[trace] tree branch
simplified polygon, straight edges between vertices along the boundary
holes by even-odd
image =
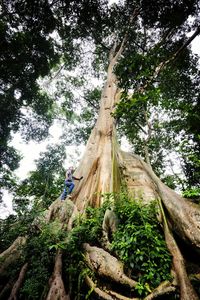
[[[196,36],[200,34],[200,26],[199,26],[194,33],[176,52],[167,60],[162,62],[156,67],[154,72],[152,76],[151,76],[149,80],[147,80],[146,84],[138,89],[138,91],[143,92],[144,92],[147,87],[160,73],[168,64],[174,61],[187,46],[193,41]]]
[[[91,291],[94,291],[101,299],[108,300],[114,300],[112,299],[114,298],[109,295],[104,291],[97,287],[96,286],[96,285],[88,275],[86,275],[85,280],[87,285],[90,287]]]
[[[119,300],[140,300],[137,298],[129,298],[122,295],[118,293],[111,290],[106,290],[108,289],[103,290],[97,287],[96,286],[96,285],[88,275],[86,275],[85,279],[86,283],[90,288],[93,291],[102,299],[107,300],[114,300],[112,299]]]
[[[158,297],[158,296],[162,296],[169,293],[177,291],[176,290],[176,286],[172,285],[174,284],[168,281],[164,281],[166,282],[162,282],[158,287],[153,290],[153,292],[143,299],[146,300],[152,300]]]
[[[166,41],[170,36],[171,35],[172,35],[175,30],[174,28],[171,28],[169,29],[164,33],[162,38],[161,39],[155,47],[159,49],[160,47],[164,45]]]
[[[13,287],[9,298],[7,299],[10,300],[16,300],[17,298],[17,293],[20,288],[22,284],[27,270],[28,264],[29,263],[25,263],[21,269],[19,276],[16,282]]]
[[[58,249],[55,260],[54,271],[50,280],[50,287],[46,300],[53,300],[57,299],[70,300],[70,298],[68,294],[66,294],[65,287],[62,278],[62,251]]]
[[[135,121],[135,125],[146,135],[147,135],[147,133],[138,122]]]
[[[1,274],[5,273],[8,266],[15,261],[20,257],[22,253],[23,247],[25,244],[27,240],[27,237],[21,237],[19,236],[12,244],[10,247],[0,254],[0,261],[2,258],[3,263],[1,265],[0,270],[0,274]]]
[[[100,248],[93,246],[88,245],[90,244],[85,243],[84,242],[83,247],[86,253],[85,254],[85,258],[88,265],[92,270],[96,272],[101,276],[105,276],[123,285],[127,285],[131,288],[134,288],[137,284],[137,282],[128,277],[124,272],[123,267],[123,265],[119,262],[117,258],[113,256],[104,250]]]
[[[136,18],[139,14],[141,10],[141,6],[140,8],[136,8],[133,13],[131,17],[130,18],[127,30],[126,31],[124,37],[122,41],[119,49],[115,55],[114,58],[115,61],[117,61],[119,57],[122,53],[124,49],[124,47],[127,41],[130,28],[131,25]]]
[[[165,238],[167,246],[173,257],[173,261],[174,269],[177,275],[178,282],[180,286],[180,290],[181,298],[183,300],[193,299],[191,300],[198,300],[198,297],[188,278],[185,267],[185,265],[183,257],[175,240],[168,226],[167,220],[165,216],[164,210],[160,199],[159,201],[159,205],[161,212],[163,220]]]
[[[82,98],[86,100],[85,101],[89,103],[95,110],[98,110],[100,108],[98,107],[87,98],[87,101],[85,97]]]

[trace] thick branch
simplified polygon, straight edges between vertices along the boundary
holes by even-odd
[[[199,234],[198,222],[200,213],[198,207],[189,203],[183,199],[173,191],[163,184],[153,171],[141,158],[136,155],[132,155],[133,162],[135,159],[134,165],[136,165],[136,161],[139,169],[143,171],[142,174],[146,172],[146,174],[155,186],[158,194],[162,199],[170,215],[171,219],[175,224],[176,231],[184,238],[186,234],[192,244],[196,243],[194,244],[199,248],[200,241]],[[177,275],[177,279],[180,286],[181,292],[181,299],[198,299],[198,298],[188,278],[185,267],[184,260],[173,236],[168,228],[165,222],[165,236],[168,248],[172,254],[173,258],[173,262],[175,271]],[[129,165],[131,160],[131,155],[129,155]]]
[[[116,62],[122,53],[124,49],[124,47],[127,41],[130,27],[135,19],[136,19],[139,14],[141,10],[141,8],[136,8],[130,18],[127,30],[126,31],[124,37],[122,41],[119,49],[115,55],[114,58],[115,62]]]
[[[46,300],[52,300],[59,299],[66,300],[70,300],[70,297],[66,293],[64,285],[62,278],[62,254],[61,250],[58,250],[55,260],[54,272],[50,280],[50,287]]]
[[[175,292],[176,291],[176,287],[170,282],[168,281],[164,281],[166,282],[162,282],[158,287],[153,290],[153,292],[146,297],[145,298],[144,300],[152,300],[160,296],[162,296],[172,292]]]
[[[132,298],[124,296],[112,290],[110,290],[104,287],[103,290],[96,286],[96,285],[91,278],[87,275],[85,279],[86,283],[93,292],[101,298],[107,300],[114,300],[112,299],[119,300],[139,300],[139,298]],[[153,292],[143,299],[146,300],[152,300],[157,298],[157,297],[165,295],[176,291],[176,287],[171,283],[167,281],[161,283],[157,288],[153,290]]]
[[[137,283],[137,282],[131,279],[124,274],[123,268],[123,264],[117,260],[114,256],[110,255],[109,253],[102,249],[97,247],[93,247],[88,244],[85,243],[83,246],[86,252],[85,258],[88,265],[93,271],[97,272],[100,276],[104,276],[121,284],[130,286],[130,288],[136,287]]]
[[[158,194],[162,200],[163,203],[169,214],[171,221],[173,222],[176,233],[180,235],[182,239],[192,244],[192,247],[198,251],[200,251],[200,230],[199,226],[200,214],[200,210],[199,205],[190,202],[183,198],[175,192],[161,182],[161,181],[155,174],[151,168],[149,168],[147,164],[137,155],[132,154],[131,156],[139,162],[140,162],[140,166],[147,174],[154,184]]]
[[[101,298],[105,300],[113,300],[113,298],[104,291],[97,287],[96,286],[94,282],[92,280],[87,274],[85,280],[87,285],[88,285],[90,289],[94,291],[96,295],[97,295]]]
[[[22,284],[27,270],[28,264],[29,263],[25,263],[21,269],[19,276],[16,282],[13,287],[9,298],[7,299],[10,300],[15,300],[17,299],[17,295],[18,291],[20,288]]]
[[[194,300],[198,300],[198,297],[191,284],[188,277],[186,272],[184,260],[176,242],[172,234],[169,229],[166,218],[165,217],[164,211],[162,207],[161,201],[159,201],[161,212],[162,213],[164,229],[165,237],[168,248],[171,253],[173,257],[173,263],[175,271],[177,275],[178,282],[180,286],[180,290],[181,298],[183,300],[187,300],[189,299]]]
[[[129,298],[122,295],[118,293],[111,290],[103,289],[105,290],[99,289],[101,288],[96,287],[96,285],[89,276],[86,276],[85,281],[86,279],[86,283],[98,296],[99,297],[105,300],[138,300],[140,299],[136,298]]]
[[[171,61],[175,60],[176,56],[177,58],[178,56],[181,52],[183,50],[196,38],[196,36],[200,34],[200,26],[198,26],[196,30],[192,36],[185,42],[186,43],[182,45],[171,58],[167,61],[166,60],[166,64],[170,63]]]
[[[110,290],[106,291],[108,292],[108,294],[113,296],[115,298],[113,299],[120,300],[139,300],[139,298],[130,298],[122,295],[114,291]]]
[[[147,87],[160,73],[168,64],[174,61],[187,46],[193,41],[196,36],[200,34],[200,26],[199,26],[191,37],[171,56],[168,60],[164,61],[163,61],[156,67],[154,72],[152,76],[147,81],[144,86],[140,87],[139,90],[140,92],[144,92]]]
[[[0,273],[2,276],[4,272],[5,273],[8,266],[12,263],[16,261],[20,257],[22,253],[23,247],[25,245],[27,238],[28,237],[18,237],[9,248],[4,251],[4,252],[0,254],[0,259],[2,262],[0,269]]]

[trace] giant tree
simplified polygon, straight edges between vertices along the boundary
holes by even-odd
[[[200,244],[199,235],[199,206],[186,200],[162,183],[153,171],[149,154],[149,141],[151,137],[149,117],[149,108],[158,102],[170,105],[170,93],[167,98],[167,85],[168,71],[175,75],[185,71],[181,61],[186,62],[187,69],[191,68],[194,61],[188,47],[193,39],[200,33],[200,29],[195,19],[198,12],[198,3],[194,1],[154,1],[150,3],[146,1],[126,1],[108,7],[106,1],[53,1],[48,4],[57,22],[57,31],[65,47],[66,37],[70,36],[77,47],[84,41],[94,42],[94,66],[101,64],[107,69],[107,77],[101,94],[99,113],[87,143],[85,152],[76,171],[75,176],[83,176],[83,180],[77,185],[72,196],[72,201],[68,200],[62,202],[58,199],[46,210],[40,213],[7,250],[3,244],[1,256],[1,274],[2,278],[1,297],[10,294],[9,299],[15,299],[18,292],[23,299],[87,299],[135,299],[141,296],[146,299],[153,299],[157,297],[178,297],[182,299],[199,299],[189,279],[188,270],[184,257],[180,249],[189,249],[198,257]],[[146,135],[142,138],[146,162],[136,154],[121,151],[117,141],[116,129],[118,120],[125,111],[129,120],[132,113],[135,119],[135,133],[139,127]],[[166,261],[170,263],[170,254],[172,258],[171,275],[167,274]],[[164,248],[164,241],[159,237],[162,231],[168,248]],[[158,276],[154,282],[153,269],[158,271]],[[192,30],[192,35],[188,38],[186,34]],[[143,241],[147,245],[136,244]],[[181,96],[177,101],[183,101]],[[155,249],[150,250],[153,244]]]

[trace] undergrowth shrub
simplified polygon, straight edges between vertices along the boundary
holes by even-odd
[[[138,281],[139,283],[136,288],[140,297],[149,293],[152,289],[156,287],[164,280],[170,280],[171,276],[170,275],[171,263],[172,259],[165,242],[163,234],[160,229],[160,225],[156,217],[156,201],[148,205],[144,205],[141,201],[131,200],[125,195],[121,195],[116,202],[115,207],[115,212],[119,220],[118,228],[113,237],[112,245],[112,249],[124,263],[132,278]]]
[[[125,270],[133,279],[138,281],[138,285],[136,286],[137,296],[142,297],[148,294],[151,290],[159,285],[164,280],[170,280],[171,257],[167,249],[161,229],[156,217],[156,202],[145,206],[142,202],[129,199],[125,192],[118,195],[109,194],[105,197],[111,201],[105,201],[102,207],[98,208],[94,208],[88,207],[83,215],[80,215],[76,220],[73,228],[70,233],[65,232],[54,222],[48,224],[44,224],[42,230],[39,234],[30,236],[26,247],[25,256],[25,261],[28,261],[29,265],[28,269],[20,295],[21,299],[38,299],[45,298],[48,288],[48,281],[53,271],[55,254],[58,248],[63,248],[63,278],[69,278],[66,289],[70,291],[72,298],[77,300],[92,299],[92,291],[87,288],[84,283],[84,279],[87,273],[95,281],[95,276],[85,263],[84,255],[82,247],[83,243],[87,243],[101,247],[100,242],[102,235],[102,225],[104,216],[106,209],[111,207],[111,203],[115,197],[114,211],[118,218],[119,222],[117,230],[112,237],[112,254],[117,256],[124,264]]]
[[[28,263],[28,270],[25,276],[25,280],[20,293],[20,299],[31,299],[35,300],[40,299],[45,299],[46,294],[48,291],[48,283],[49,279],[52,274],[54,266],[54,261],[56,252],[56,248],[52,247],[52,244],[58,244],[66,238],[66,231],[64,231],[60,228],[60,224],[55,221],[48,224],[44,224],[40,233],[36,235],[29,236],[27,244],[25,250],[24,254]]]
[[[156,217],[156,201],[148,205],[144,205],[141,201],[137,201],[129,198],[125,192],[118,195],[109,194],[107,198],[115,199],[114,210],[118,218],[119,222],[117,231],[113,234],[112,249],[113,254],[118,256],[120,260],[124,263],[125,269],[133,279],[138,281],[138,285],[136,286],[137,296],[144,296],[148,294],[164,280],[171,280],[170,272],[171,268],[171,256],[167,248],[162,231]],[[71,284],[71,288],[76,295],[77,299],[85,299],[84,293],[82,289],[84,285],[82,284],[85,274],[89,273],[91,277],[95,280],[94,275],[85,264],[82,249],[82,243],[89,243],[92,245],[100,246],[100,242],[102,235],[102,224],[105,212],[111,205],[110,201],[105,201],[104,205],[100,208],[87,208],[85,214],[80,217],[76,220],[76,225],[71,232],[65,249],[65,271],[70,278]]]
[[[200,188],[196,187],[197,188],[186,189],[186,190],[182,192],[182,196],[186,198],[191,199],[192,201],[197,203],[200,204]]]
[[[65,245],[64,266],[64,271],[67,276],[69,276],[70,285],[70,289],[72,294],[72,298],[79,299],[89,299],[90,290],[85,290],[84,281],[85,275],[88,274],[93,277],[92,273],[85,263],[84,258],[83,251],[82,247],[83,243],[90,243],[90,245],[100,245],[99,243],[102,236],[102,226],[104,215],[106,210],[111,204],[106,200],[101,208],[94,208],[88,207],[85,212],[85,214],[80,216],[76,219],[75,226],[70,233],[67,240],[67,244]]]

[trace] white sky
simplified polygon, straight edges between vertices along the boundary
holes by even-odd
[[[200,57],[200,36],[199,36],[195,38],[192,43],[192,50],[194,53],[199,55]]]
[[[35,168],[34,160],[38,158],[39,158],[39,154],[44,151],[45,151],[47,145],[52,142],[53,143],[59,143],[59,138],[62,133],[62,129],[58,126],[54,125],[50,128],[49,132],[51,136],[51,137],[46,140],[39,143],[32,141],[25,143],[21,137],[20,133],[15,134],[13,139],[11,143],[11,145],[21,152],[24,157],[21,161],[20,166],[15,172],[15,173],[18,177],[22,179],[26,178],[27,175],[29,171],[34,170]]]

